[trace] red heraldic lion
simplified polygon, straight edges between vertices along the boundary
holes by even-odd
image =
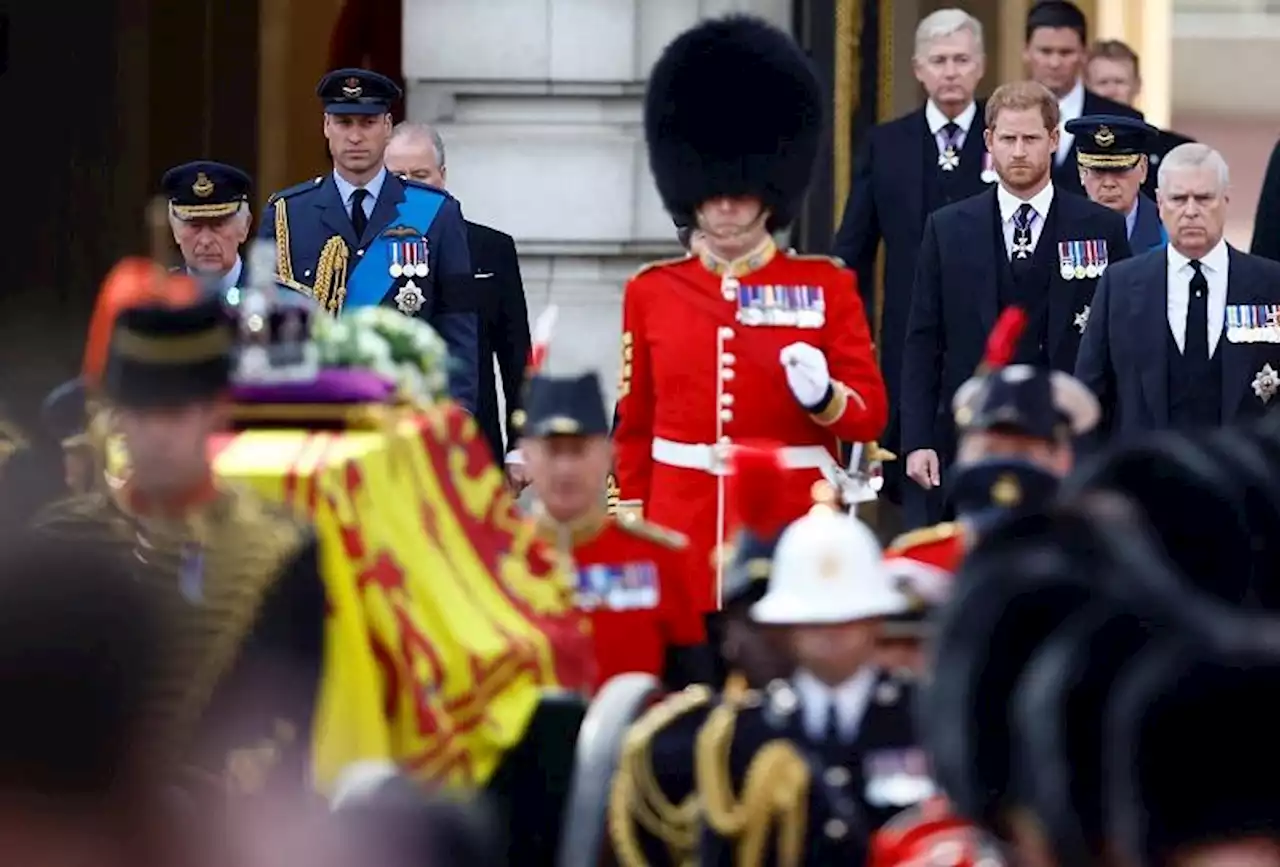
[[[781,441],[790,479],[778,496],[807,504],[813,482],[840,474],[840,442],[870,442],[880,434],[887,420],[886,394],[854,276],[837,260],[781,252],[768,237],[756,250],[732,263],[707,252],[645,267],[628,283],[624,297],[621,377],[615,440],[619,511],[642,510],[646,518],[687,535],[698,568],[690,577],[690,595],[702,611],[718,607],[719,587],[713,552],[732,530],[726,490],[730,450],[741,438]],[[789,226],[809,182],[823,124],[824,96],[811,66],[791,37],[755,18],[731,17],[702,23],[667,47],[653,70],[646,99],[645,120],[651,167],[665,206],[679,225],[696,225],[700,206],[718,198],[755,197],[767,212],[770,232]],[[799,356],[802,364],[815,364],[829,383],[808,406],[800,402],[787,371]]]

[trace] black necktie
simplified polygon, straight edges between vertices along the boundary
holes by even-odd
[[[844,751],[843,735],[834,694],[829,699],[828,711],[822,747],[822,753],[829,764],[840,764]]]
[[[1013,248],[1011,252],[1011,266],[1016,278],[1020,276],[1030,269],[1033,254],[1032,237],[1032,224],[1035,214],[1034,210],[1029,203],[1022,203],[1013,216]]]
[[[363,206],[363,202],[369,194],[367,190],[362,188],[356,188],[351,195],[351,219],[355,235],[358,240],[362,238],[368,223],[368,219]]]
[[[1192,260],[1190,264],[1194,272],[1189,285],[1186,327],[1184,342],[1184,356],[1188,359],[1205,360],[1210,357],[1208,342],[1208,282],[1202,270],[1202,263],[1198,260]]]

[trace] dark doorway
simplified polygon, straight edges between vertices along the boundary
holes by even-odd
[[[7,129],[0,148],[7,183],[0,274],[0,400],[19,424],[28,425],[43,393],[78,370],[86,326],[98,286],[110,266],[123,255],[147,252],[144,208],[166,166],[203,156],[236,163],[252,173],[257,168],[257,0],[96,0],[69,10],[65,5],[27,0],[0,0],[0,18],[7,21],[7,63],[0,73],[0,103],[7,107]]]

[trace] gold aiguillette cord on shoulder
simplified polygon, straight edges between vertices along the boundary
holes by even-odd
[[[786,739],[769,740],[756,752],[747,769],[740,799],[736,798],[730,763],[737,708],[731,704],[721,704],[713,710],[698,735],[695,751],[695,772],[707,825],[720,836],[735,841],[735,866],[740,867],[762,867],[765,862],[765,848],[775,821],[777,828],[777,864],[781,867],[799,867],[803,861],[807,828],[807,802],[811,780],[808,763]]]
[[[298,282],[293,272],[291,259],[287,201],[282,198],[274,202],[275,215],[274,232],[276,251],[276,279],[280,284],[309,297],[314,297],[325,310],[335,316],[340,313],[345,300],[348,256],[346,244],[337,236],[331,237],[322,249],[318,261],[314,288]]]

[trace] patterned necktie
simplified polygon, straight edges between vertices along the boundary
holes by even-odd
[[[938,164],[943,171],[952,171],[960,165],[960,146],[959,141],[962,130],[954,121],[949,121],[942,127],[943,139],[943,149],[939,155]]]
[[[357,241],[362,238],[368,223],[368,218],[365,212],[363,204],[369,193],[366,189],[358,188],[351,193],[351,220]]]
[[[1034,251],[1032,245],[1032,223],[1036,222],[1036,210],[1024,201],[1014,213],[1014,246],[1011,258],[1014,264],[1029,263]]]

